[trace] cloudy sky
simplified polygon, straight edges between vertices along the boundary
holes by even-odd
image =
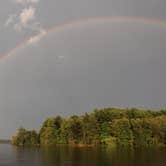
[[[0,0],[0,54],[1,58],[0,65],[0,138],[7,138],[13,134],[19,126],[38,129],[45,118],[59,114],[63,116],[67,116],[73,114],[78,114],[91,111],[97,107],[134,107],[150,109],[159,109],[166,108],[166,104],[165,100],[166,96],[166,77],[165,73],[166,67],[166,12],[165,8],[166,4],[166,0],[78,0]]]

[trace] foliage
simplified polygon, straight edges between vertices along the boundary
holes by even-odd
[[[57,116],[52,118],[48,118],[43,124],[38,134],[35,130],[29,131],[23,128],[19,129],[17,134],[12,139],[12,143],[18,146],[31,145],[35,145],[39,144],[42,146],[51,146],[59,144],[90,145],[102,144],[112,146],[120,145],[121,146],[130,146],[134,147],[147,146],[166,146],[166,110],[155,111],[149,110],[139,110],[135,108],[129,109],[106,108],[104,109],[97,109],[93,112],[89,114],[87,113],[81,116],[77,116],[75,115],[68,118],[64,118]]]
[[[38,135],[36,131],[34,130],[29,131],[24,129],[24,128],[21,127],[18,131],[17,135],[15,136],[13,136],[12,141],[12,142],[14,145],[23,146],[33,146],[38,145]]]
[[[129,119],[125,118],[121,118],[123,119],[118,119],[114,120],[112,124],[111,125],[111,131],[113,136],[117,138],[117,144],[120,145],[124,146],[133,145],[133,132],[132,132],[130,123]]]
[[[54,118],[50,118],[45,121],[39,133],[40,137],[40,144],[43,145],[55,145],[59,142],[60,138],[60,131],[61,133],[60,129],[61,131],[62,118],[59,116],[58,116]]]

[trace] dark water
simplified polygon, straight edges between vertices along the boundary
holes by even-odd
[[[77,148],[66,146],[59,146],[52,148],[18,148],[14,147],[9,144],[0,144],[0,166],[166,166],[166,149],[140,149],[135,150],[120,148],[122,149],[113,149],[101,147],[91,148]]]

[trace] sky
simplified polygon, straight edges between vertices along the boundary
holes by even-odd
[[[165,8],[166,4],[166,0],[77,0],[0,0],[0,7],[0,106],[0,138],[8,138],[15,133],[20,126],[30,129],[39,129],[42,122],[48,117],[59,115],[66,116],[73,114],[80,114],[91,111],[95,108],[112,107],[134,107],[146,109],[162,109],[166,108],[165,97],[166,99],[166,74],[165,76],[166,64],[166,12]]]

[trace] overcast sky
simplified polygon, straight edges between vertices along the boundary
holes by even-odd
[[[150,109],[159,109],[166,108],[166,104],[165,100],[166,96],[166,77],[165,73],[166,69],[166,24],[153,23],[131,19],[111,20],[97,21],[86,23],[74,24],[59,31],[55,30],[49,33],[45,29],[62,24],[89,18],[117,16],[141,17],[166,20],[166,0],[66,0],[0,0],[0,55],[2,56],[14,48],[27,38],[30,38],[24,46],[11,53],[10,57],[3,58],[0,62],[0,138],[7,138],[13,134],[19,126],[38,129],[45,118],[59,114],[65,116],[92,111],[95,107],[134,107]]]

